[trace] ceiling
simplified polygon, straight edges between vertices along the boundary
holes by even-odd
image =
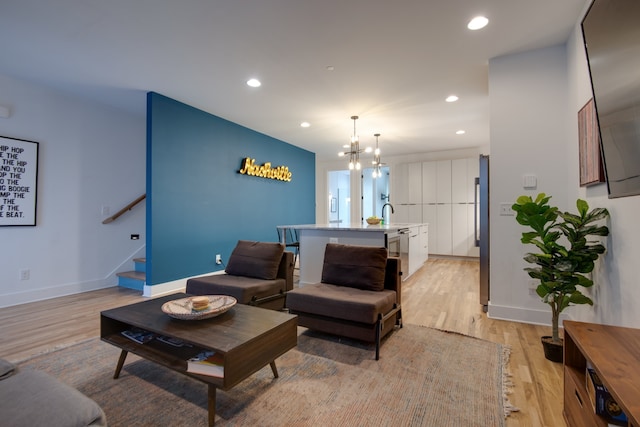
[[[293,0],[1,0],[0,5],[0,74],[42,84],[144,115],[146,91],[154,91],[226,119],[316,153],[318,161],[335,159],[353,132],[352,115],[358,115],[357,129],[362,145],[375,145],[374,133],[380,133],[380,146],[383,156],[486,146],[489,138],[488,59],[565,42],[585,8],[586,0]],[[490,21],[486,28],[473,32],[465,24],[476,15],[486,15]],[[253,76],[263,81],[261,88],[251,88],[244,83]],[[452,93],[460,97],[456,103],[446,103],[444,99]],[[0,93],[0,104],[11,107],[11,102]],[[299,126],[304,120],[312,125],[306,129]],[[463,128],[465,135],[454,133]]]

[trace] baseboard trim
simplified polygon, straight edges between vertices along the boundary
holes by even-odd
[[[33,289],[28,291],[10,294],[3,294],[0,308],[39,301],[82,293],[116,286],[108,280],[102,279],[78,283],[74,283],[48,288]]]
[[[522,323],[532,324],[546,326],[551,326],[551,311],[542,309],[533,309],[518,307],[494,305],[489,301],[488,306],[487,317],[498,320],[504,320]],[[559,324],[561,325],[564,320],[571,320],[568,316],[561,314]]]
[[[166,295],[178,292],[184,292],[186,288],[186,283],[188,279],[192,278],[212,275],[217,274],[223,274],[226,272],[223,270],[219,270],[217,271],[211,272],[176,280],[153,285],[149,285],[145,284],[143,290],[143,297],[154,297]]]

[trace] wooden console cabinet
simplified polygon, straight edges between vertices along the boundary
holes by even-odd
[[[607,421],[595,413],[586,388],[586,367],[589,362],[603,383],[628,417],[628,427],[640,427],[640,329],[627,328],[572,321],[564,321],[564,406],[563,415],[569,427],[597,426],[607,427]]]

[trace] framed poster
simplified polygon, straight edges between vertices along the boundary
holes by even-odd
[[[37,180],[39,143],[30,141],[0,136],[0,226],[36,226]]]
[[[605,182],[604,171],[601,157],[599,131],[594,102],[592,97],[582,108],[578,113],[579,160],[580,186],[587,186],[603,182]]]

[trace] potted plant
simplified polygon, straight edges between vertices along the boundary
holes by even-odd
[[[586,201],[578,199],[576,205],[578,213],[562,212],[548,204],[550,197],[541,192],[534,200],[529,196],[520,196],[512,207],[516,214],[516,222],[531,229],[522,233],[521,243],[535,245],[539,252],[526,253],[524,260],[537,266],[525,268],[529,276],[540,281],[535,291],[552,309],[552,337],[542,337],[546,359],[562,362],[562,340],[559,336],[559,314],[570,305],[583,304],[593,305],[593,301],[580,291],[580,287],[588,288],[594,285],[590,275],[599,256],[605,252],[605,247],[598,241],[588,239],[593,236],[606,236],[610,233],[608,227],[596,223],[610,216],[606,208],[596,208],[590,211]]]

